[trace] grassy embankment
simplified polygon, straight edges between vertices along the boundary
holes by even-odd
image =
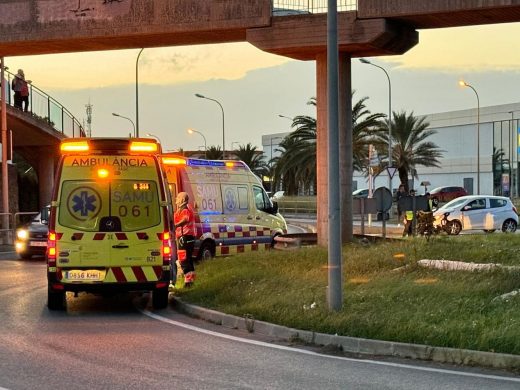
[[[249,253],[205,262],[197,265],[198,281],[192,289],[179,289],[177,295],[187,302],[239,316],[250,315],[257,319],[300,329],[348,336],[496,352],[520,354],[520,294],[507,300],[493,298],[520,288],[520,270],[501,270],[472,272],[434,270],[418,266],[417,261],[421,259],[442,259],[481,263],[498,263],[510,266],[520,266],[520,235],[494,234],[486,235],[462,236],[438,236],[427,242],[423,237],[368,245],[352,244],[343,247],[343,309],[336,313],[328,310],[326,299],[327,273],[327,251],[322,248],[307,248],[290,252],[274,251],[259,253]],[[309,308],[315,302],[316,308]]]

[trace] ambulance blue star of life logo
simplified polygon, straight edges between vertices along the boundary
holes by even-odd
[[[98,214],[101,208],[101,198],[97,191],[89,187],[79,187],[70,193],[67,207],[68,205],[69,212],[74,218],[85,221],[94,217]]]
[[[226,209],[230,210],[234,210],[236,207],[236,203],[235,194],[233,190],[231,189],[227,189],[225,193],[225,199]]]

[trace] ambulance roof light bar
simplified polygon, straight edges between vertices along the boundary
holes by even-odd
[[[122,152],[126,151],[142,153],[150,153],[155,154],[160,153],[160,145],[155,140],[147,139],[130,139],[132,140],[116,138],[91,138],[87,139],[83,138],[73,138],[71,139],[63,140],[60,146],[60,150],[62,154],[71,153],[102,152]]]

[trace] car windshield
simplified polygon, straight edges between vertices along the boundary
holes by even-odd
[[[444,209],[448,209],[455,208],[464,204],[467,200],[467,198],[457,198],[449,202],[442,206],[439,210]]]

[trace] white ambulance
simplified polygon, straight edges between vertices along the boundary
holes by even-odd
[[[61,141],[61,155],[51,202],[47,253],[48,297],[48,307],[52,310],[64,309],[66,303],[65,296],[67,291],[100,293],[107,294],[123,291],[152,291],[153,308],[163,308],[167,306],[172,248],[171,235],[171,202],[159,159],[160,147],[157,141],[146,139],[77,138]]]
[[[278,212],[277,205],[272,203],[265,191],[259,179],[244,162],[231,160],[207,160],[190,158],[169,154],[163,154],[162,161],[173,200],[179,192],[187,192],[195,212],[197,231],[197,238],[194,255],[200,259],[206,259],[216,256],[269,249],[273,246],[275,236],[287,233],[287,223]]]

